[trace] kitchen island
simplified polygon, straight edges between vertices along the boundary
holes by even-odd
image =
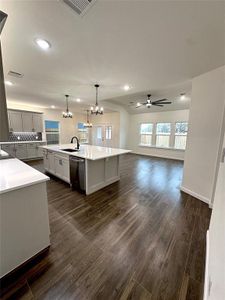
[[[18,159],[9,157],[6,152],[0,150],[1,159],[0,162],[0,238],[1,244],[0,267],[0,279],[47,249],[50,245],[50,237],[47,194],[46,187],[46,181],[50,180],[46,175],[34,169]]]
[[[119,160],[120,155],[131,152],[129,150],[88,145],[81,145],[79,150],[75,148],[75,144],[62,144],[60,145],[43,146],[44,167],[47,172],[52,174],[67,182],[74,188],[88,195],[108,185],[120,180],[120,158]]]

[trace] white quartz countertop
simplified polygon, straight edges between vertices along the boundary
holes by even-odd
[[[4,159],[0,160],[0,194],[19,189],[24,187],[29,186],[43,182],[49,180],[49,177],[40,172],[26,164],[18,159],[14,158],[10,159]]]
[[[4,142],[0,142],[0,145],[11,144],[21,144],[36,143],[46,143],[46,141],[42,140],[28,141],[21,141],[17,140],[19,141],[12,141]]]
[[[60,153],[66,154],[72,156],[78,157],[90,160],[97,160],[109,157],[116,156],[131,152],[131,150],[127,150],[118,148],[113,148],[97,146],[89,145],[80,145],[80,149],[79,152],[70,152],[62,151],[62,149],[70,148],[73,149],[76,147],[76,144],[59,144],[61,145],[56,145],[42,146],[43,149],[46,149]]]

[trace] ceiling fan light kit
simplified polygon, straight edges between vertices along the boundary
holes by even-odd
[[[62,113],[64,119],[65,118],[72,118],[73,116],[72,112],[69,111],[68,101],[69,95],[65,95],[66,99],[66,111]]]
[[[95,84],[96,92],[96,100],[95,107],[92,106],[90,110],[91,110],[91,114],[92,114],[99,115],[97,114],[103,115],[104,111],[104,108],[103,107],[99,107],[98,102],[98,92],[99,84]]]
[[[170,104],[173,102],[166,100],[168,99],[161,99],[154,101],[151,100],[150,97],[151,99],[151,94],[149,94],[148,93],[146,102],[137,102],[136,107],[137,108],[138,108],[145,105],[147,108],[151,108],[153,106],[157,106],[162,107],[166,104]]]

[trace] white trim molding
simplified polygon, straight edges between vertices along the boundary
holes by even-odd
[[[189,194],[194,197],[208,204],[210,208],[212,208],[211,201],[210,199],[205,197],[205,196],[199,194],[183,186],[180,186],[180,190],[188,194]]]

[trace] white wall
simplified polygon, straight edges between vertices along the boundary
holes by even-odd
[[[118,112],[114,112],[110,113],[105,113],[102,115],[94,115],[90,117],[90,120],[93,125],[112,125],[112,147],[120,147],[120,113]]]
[[[208,237],[208,259],[206,262],[205,295],[204,299],[217,300],[225,300],[225,162],[220,164],[218,178],[216,186],[216,190],[209,230]],[[211,287],[209,295],[209,285],[211,281]],[[225,134],[224,139],[223,147],[225,148]],[[225,114],[224,116],[224,122],[225,120]]]
[[[130,115],[129,126],[128,148],[132,150],[134,153],[147,155],[174,159],[178,159],[183,160],[184,158],[184,150],[166,149],[151,147],[139,146],[140,140],[140,123],[147,122],[157,123],[158,122],[167,122],[174,123],[178,121],[188,121],[189,115],[189,110],[176,110],[178,111],[157,112],[138,114]]]
[[[192,98],[190,110],[189,125],[189,131],[185,156],[183,180],[181,189],[186,192],[208,203],[212,202],[213,193],[218,166],[218,157],[220,150],[220,144],[223,119],[223,115],[225,103],[225,82],[225,67],[221,67],[219,68],[194,78],[192,82]]]
[[[78,134],[77,125],[78,122],[86,122],[86,116],[85,114],[73,113],[73,118],[71,119],[67,119],[62,117],[62,111],[60,110],[50,109],[38,108],[31,106],[21,105],[9,102],[8,105],[8,109],[18,109],[32,111],[43,112],[43,120],[50,120],[59,121],[60,123],[60,143],[64,144],[65,143],[70,143],[71,137]],[[45,138],[45,136],[42,137]]]

